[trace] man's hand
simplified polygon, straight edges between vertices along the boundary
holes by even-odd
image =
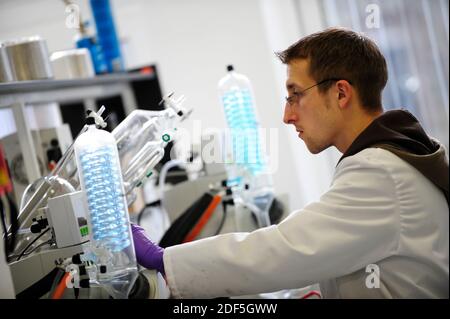
[[[131,224],[132,231],[137,262],[144,267],[151,269],[155,269],[165,275],[164,267],[163,258],[164,249],[160,247],[149,239],[145,233],[145,230],[141,227],[135,224]]]

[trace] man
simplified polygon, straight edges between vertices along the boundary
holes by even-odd
[[[333,298],[449,298],[449,259],[448,162],[442,145],[427,136],[417,121],[410,113],[400,110],[383,112],[381,94],[388,77],[385,59],[374,42],[362,35],[349,30],[333,28],[305,37],[277,55],[287,66],[287,99],[284,117],[285,124],[292,124],[310,151],[316,154],[334,145],[343,155],[337,166],[331,187],[319,200],[291,214],[279,224],[247,233],[231,233],[163,249],[152,243],[138,226],[132,225],[138,262],[149,268],[155,268],[164,273],[173,296],[191,298],[245,295],[307,286],[319,282],[323,296]]]

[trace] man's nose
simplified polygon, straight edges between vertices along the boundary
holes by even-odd
[[[286,124],[291,124],[296,122],[297,118],[295,111],[293,111],[291,106],[290,105],[286,103],[286,105],[284,111],[283,122]]]

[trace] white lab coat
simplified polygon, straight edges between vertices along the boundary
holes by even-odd
[[[449,298],[449,215],[448,205],[442,192],[414,168],[387,150],[370,148],[342,160],[336,169],[331,187],[319,200],[291,214],[279,224],[247,233],[231,233],[167,248],[164,255],[164,261],[167,280],[172,295],[177,298],[190,298],[235,296],[303,287],[319,282],[323,296],[329,298]],[[379,267],[380,281],[379,288],[369,288],[365,285],[368,274],[365,267],[374,263]]]

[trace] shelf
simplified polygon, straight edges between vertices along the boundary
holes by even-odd
[[[33,142],[25,110],[26,105],[39,105],[40,103],[83,102],[85,106],[94,109],[95,107],[94,99],[107,97],[119,94],[122,98],[125,110],[128,115],[136,106],[130,83],[136,81],[150,80],[154,78],[154,73],[144,74],[136,72],[137,73],[119,73],[102,75],[90,78],[63,80],[55,80],[53,79],[0,83],[0,108],[11,108],[13,113],[18,135],[20,147],[23,155],[26,174],[29,180],[33,181],[40,177],[40,172],[36,158],[36,151]]]
[[[18,103],[25,103],[30,104],[34,103],[80,101],[91,98],[104,97],[119,94],[131,81],[150,80],[154,78],[154,74],[128,73],[121,73],[117,74],[112,74],[102,75],[90,78],[63,80],[56,80],[50,79],[42,80],[24,81],[8,83],[0,83],[0,108],[10,107]]]

